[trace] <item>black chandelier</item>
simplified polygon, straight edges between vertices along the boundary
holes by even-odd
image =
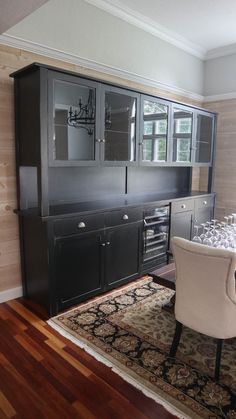
[[[95,108],[93,98],[93,90],[90,89],[89,92],[87,104],[83,105],[80,97],[79,102],[75,109],[73,110],[72,106],[70,106],[69,115],[67,119],[67,124],[72,127],[86,130],[90,136],[93,135],[95,122]]]

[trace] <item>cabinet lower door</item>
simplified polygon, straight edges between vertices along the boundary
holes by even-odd
[[[171,238],[175,236],[184,238],[190,241],[191,237],[192,224],[193,212],[191,211],[186,211],[184,212],[176,213],[171,216],[171,227],[170,236]],[[171,241],[170,243],[170,249],[171,247]]]
[[[118,227],[110,230],[106,235],[106,258],[105,269],[106,287],[111,288],[120,284],[127,282],[133,278],[138,276],[140,269],[140,263],[141,223],[135,223],[135,224]]]
[[[55,256],[56,260],[56,277],[55,279],[57,292],[57,296],[59,308],[65,307],[88,298],[93,295],[97,294],[103,288],[102,273],[102,248],[101,244],[102,238],[101,234],[92,233],[71,237],[61,238],[57,240]]]

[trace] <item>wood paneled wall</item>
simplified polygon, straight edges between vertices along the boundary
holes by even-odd
[[[13,81],[9,76],[10,73],[33,62],[40,62],[102,79],[120,84],[131,88],[144,90],[148,93],[159,95],[167,98],[181,101],[200,106],[199,103],[171,93],[157,89],[153,87],[149,87],[130,81],[82,67],[28,52],[22,50],[0,45],[0,292],[16,287],[21,285],[19,246],[18,227],[17,216],[12,212],[16,206],[15,158],[14,147],[14,117],[13,94]],[[193,189],[199,189],[199,169],[194,171],[193,182]]]
[[[224,216],[236,211],[236,99],[207,103],[203,105],[213,111],[218,113],[217,122],[217,131],[215,149],[214,180],[212,189],[217,193],[216,205],[216,217],[221,220],[222,220]]]

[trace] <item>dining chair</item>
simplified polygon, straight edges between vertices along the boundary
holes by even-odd
[[[178,237],[173,237],[171,242],[173,251],[176,268],[176,292],[175,311],[176,327],[174,336],[170,351],[170,356],[175,357],[181,335],[183,325],[188,327],[198,332],[212,337],[217,339],[216,357],[215,366],[215,379],[219,381],[222,346],[224,339],[236,337],[236,303],[235,282],[236,252],[224,249],[214,248]]]

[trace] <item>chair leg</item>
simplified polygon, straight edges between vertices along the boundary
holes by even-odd
[[[215,365],[215,380],[218,381],[219,381],[220,371],[220,365],[221,359],[222,347],[224,340],[222,339],[218,339],[217,342],[216,358]]]
[[[175,357],[179,343],[182,331],[182,324],[176,320],[176,324],[175,333],[171,347],[169,355],[171,357]]]

